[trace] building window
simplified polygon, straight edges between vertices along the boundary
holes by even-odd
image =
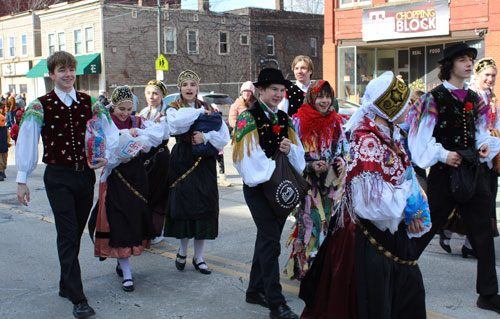
[[[240,44],[243,45],[249,45],[248,36],[247,34],[241,34],[240,37]]]
[[[187,44],[188,54],[198,54],[198,30],[187,30]]]
[[[0,58],[4,59],[2,58],[4,57],[3,50],[3,38],[0,37]]]
[[[74,53],[77,54],[81,54],[82,52],[82,32],[79,28],[78,30],[74,30]]]
[[[136,11],[135,9],[131,11],[131,18],[132,18],[136,19],[137,17],[137,12],[138,14],[137,9]]]
[[[87,53],[94,52],[94,32],[93,27],[87,27],[89,28],[85,28],[85,35],[86,51]]]
[[[371,4],[372,1],[370,0],[338,0],[339,2],[339,7],[346,7],[360,5],[367,5]]]
[[[165,45],[165,53],[170,54],[176,54],[176,30],[177,29],[168,27],[164,29]]]
[[[27,40],[27,36],[26,34],[22,34],[21,37],[21,54],[22,56],[26,56],[28,55]]]
[[[12,36],[10,36],[9,39],[9,53],[10,57],[15,57],[15,38]]]
[[[226,17],[221,17],[221,24],[225,24],[226,22]]]
[[[194,21],[199,21],[199,17],[197,13],[195,13],[193,17]]]
[[[63,32],[59,32],[58,35],[58,51],[65,51],[66,49],[66,42],[65,33]]]
[[[21,84],[19,86],[20,90],[19,94],[20,92],[20,94],[27,93],[27,84]]]
[[[229,32],[227,31],[220,31],[219,34],[219,54],[228,54],[229,52]]]
[[[274,36],[272,35],[267,35],[266,37],[266,41],[267,55],[274,56],[275,54],[274,40]]]
[[[310,38],[310,43],[311,53],[310,53],[312,57],[317,57],[317,39],[315,38]]]
[[[51,55],[56,51],[56,38],[55,34],[48,34],[48,54]]]

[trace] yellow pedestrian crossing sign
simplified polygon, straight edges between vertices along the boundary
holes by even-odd
[[[168,63],[167,59],[162,55],[164,54],[160,54],[159,58],[156,60],[155,65],[156,70],[161,70],[168,71]]]

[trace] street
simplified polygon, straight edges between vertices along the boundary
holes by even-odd
[[[131,266],[136,289],[129,294],[121,289],[121,280],[115,273],[116,260],[109,259],[102,262],[93,256],[93,245],[87,233],[83,235],[80,256],[84,289],[90,305],[98,312],[95,318],[180,318],[184,319],[213,318],[229,319],[246,318],[269,318],[268,309],[245,303],[245,291],[248,281],[256,229],[243,197],[241,180],[231,163],[232,146],[228,145],[225,150],[226,172],[232,187],[219,187],[220,202],[219,237],[206,243],[205,260],[214,271],[209,277],[194,270],[191,261],[193,254],[190,241],[187,268],[181,273],[175,268],[174,259],[178,244],[177,240],[169,238],[137,257],[131,257]],[[42,178],[45,165],[41,163],[27,181],[31,191],[31,200],[28,207],[21,206],[17,201],[13,152],[11,151],[6,181],[0,183],[0,245],[2,249],[0,266],[0,318],[72,318],[72,305],[68,300],[58,296],[59,265],[57,255],[55,229],[50,209],[43,186]],[[428,318],[497,318],[498,314],[477,308],[475,304],[477,297],[475,291],[476,259],[463,259],[459,253],[464,239],[456,237],[452,240],[453,255],[448,254],[440,248],[436,236],[419,261],[425,284]],[[287,280],[283,274],[282,285],[286,299],[292,309],[299,314],[305,304],[297,297],[299,282]],[[290,251],[285,245],[294,221],[289,217],[282,238],[282,251],[279,264],[283,269]],[[496,238],[497,272],[499,272],[499,239]]]

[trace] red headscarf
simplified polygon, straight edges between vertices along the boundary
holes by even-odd
[[[304,102],[297,112],[294,116],[300,119],[299,124],[302,143],[310,147],[314,145],[318,148],[324,146],[329,147],[334,139],[338,139],[341,122],[341,119],[332,106],[331,107],[327,114],[323,114],[315,109],[314,105],[319,94],[324,85],[329,83],[326,81],[320,80],[312,83],[306,94]],[[330,85],[333,106],[334,93]]]

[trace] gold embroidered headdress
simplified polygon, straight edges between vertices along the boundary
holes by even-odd
[[[476,75],[480,73],[490,67],[494,67],[496,69],[497,67],[495,61],[491,58],[483,58],[476,62],[476,63],[474,67],[474,72]]]
[[[199,86],[200,80],[199,76],[193,71],[191,70],[187,70],[182,72],[181,72],[178,77],[177,85],[179,89],[184,81],[187,80],[192,80],[197,84],[195,85]]]
[[[381,117],[391,122],[395,120],[405,111],[408,106],[409,99],[411,95],[411,89],[402,81],[398,80],[394,74],[390,71],[386,71],[375,79],[369,82],[362,100],[362,106],[350,119],[344,126],[346,130],[351,130],[367,113],[372,112]]]
[[[110,106],[116,106],[121,103],[127,101],[133,102],[133,94],[131,88],[128,86],[119,86],[114,89],[114,90],[111,95],[111,99]]]
[[[167,89],[164,83],[158,80],[151,80],[147,83],[146,88],[151,86],[156,88],[157,89],[158,89],[163,96],[164,98],[167,94]]]

